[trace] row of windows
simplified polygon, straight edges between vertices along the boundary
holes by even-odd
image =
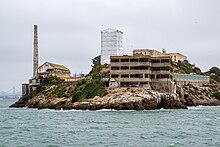
[[[129,74],[131,75],[127,74],[120,74],[122,75],[118,74],[112,74],[111,77],[114,78],[148,78],[148,74]],[[170,76],[171,75],[167,74],[153,75],[155,74],[151,75],[150,76],[151,79],[156,79],[154,78],[158,79],[165,78],[170,78]]]
[[[121,58],[123,59],[117,58],[113,58],[112,57],[111,62],[149,62],[149,59],[147,58]],[[169,63],[170,61],[170,59],[151,59],[150,62],[153,63]]]
[[[155,74],[151,75],[151,79],[155,79],[166,78],[170,78],[170,75],[168,74],[154,75]]]
[[[112,57],[111,62],[147,62],[150,60],[147,58],[121,58],[123,59],[117,58],[113,58]]]
[[[114,78],[148,78],[148,74],[129,74],[131,75],[127,74],[120,74],[122,75],[118,74],[112,74],[111,77]]]
[[[148,70],[149,68],[149,66],[130,66],[130,70]],[[129,66],[120,66],[122,67],[117,66],[113,66],[112,65],[111,70],[129,70]]]
[[[171,68],[167,66],[163,66],[165,67],[150,67],[151,70],[154,71],[162,71],[160,70],[165,71],[169,71]],[[149,66],[130,66],[130,70],[148,70],[149,69]],[[129,70],[129,66],[113,66],[112,65],[111,70]]]
[[[151,70],[154,71],[169,71],[171,68],[167,66],[163,66],[165,67],[151,67]]]
[[[179,79],[190,80],[208,80],[208,77],[206,76],[190,75],[187,75],[173,74],[173,78],[175,79]]]

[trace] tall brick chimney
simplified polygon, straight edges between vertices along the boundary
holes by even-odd
[[[36,25],[34,25],[34,48],[33,63],[33,77],[34,79],[38,79],[38,26]]]

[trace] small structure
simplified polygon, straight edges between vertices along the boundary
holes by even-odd
[[[133,50],[133,52],[134,56],[136,54],[149,55],[153,57],[166,56],[172,57],[171,58],[173,63],[174,62],[180,62],[178,61],[183,62],[185,60],[187,60],[187,57],[186,56],[179,53],[166,53],[166,51],[164,48],[162,53],[156,50],[152,49],[137,49]]]
[[[173,62],[180,62],[178,61],[182,62],[188,59],[187,58],[186,56],[179,53],[167,53],[163,55],[168,56],[170,56]]]
[[[137,54],[148,55],[152,57],[156,57],[161,56],[162,53],[156,50],[152,49],[134,49],[133,51],[133,55]]]

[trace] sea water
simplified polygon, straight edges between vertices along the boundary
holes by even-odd
[[[183,146],[198,147],[220,147],[220,107],[205,107],[201,106],[195,107],[191,107],[187,110],[167,110],[163,109],[159,110],[143,111],[117,111],[113,110],[91,111],[81,111],[73,110],[67,111],[61,110],[59,111],[46,109],[42,110],[22,108],[9,108],[7,107],[15,101],[13,100],[0,100],[0,147],[5,146],[11,147],[16,146],[46,147],[67,146],[79,147],[83,146],[126,146],[167,147],[179,147]]]

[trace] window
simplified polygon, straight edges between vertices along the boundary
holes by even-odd
[[[132,58],[131,57],[130,62],[138,62],[138,58]]]
[[[142,70],[147,70],[148,68],[148,66],[139,66],[139,69]]]
[[[129,59],[121,59],[121,62],[129,62]]]
[[[116,58],[111,58],[111,62],[120,62],[120,60]]]
[[[160,63],[160,60],[158,59],[151,59],[151,62],[154,63]]]
[[[119,78],[119,75],[117,74],[112,74],[111,77],[114,78]]]
[[[119,67],[117,66],[113,66],[112,65],[111,70],[119,70]]]
[[[139,70],[139,66],[132,66],[131,65],[130,70]]]
[[[167,74],[163,75],[161,75],[161,78],[169,78],[169,75]]]
[[[130,78],[143,78],[143,74],[132,74],[131,73]]]
[[[161,59],[161,63],[169,63],[171,61],[168,59]]]
[[[148,74],[145,74],[145,78],[148,78]]]
[[[148,62],[148,58],[141,58],[140,57],[139,62]]]
[[[155,78],[155,75],[152,75],[150,76],[152,80],[153,79]]]
[[[129,70],[129,67],[127,66],[121,66],[121,70]]]
[[[127,74],[123,74],[122,73],[121,78],[129,78],[129,75]]]

